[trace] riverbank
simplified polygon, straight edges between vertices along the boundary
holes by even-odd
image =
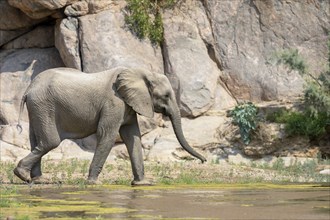
[[[256,163],[252,162],[248,164],[232,164],[224,161],[210,162],[203,164],[193,161],[167,163],[145,162],[145,177],[155,185],[162,184],[168,185],[179,184],[211,184],[270,183],[330,183],[330,175],[320,174],[320,170],[328,168],[330,164],[330,160],[324,160],[320,161],[314,160],[305,161],[304,163],[299,162],[287,165],[283,159],[279,158],[271,163]],[[44,184],[54,184],[77,185],[82,187],[87,184],[86,180],[87,178],[90,161],[88,160],[68,159],[70,160],[46,160],[42,162],[43,178]],[[131,166],[129,161],[125,160],[118,160],[111,162],[107,161],[99,177],[99,184],[130,185],[132,178]],[[2,168],[0,172],[0,181],[4,184],[20,184],[24,183],[13,174],[13,170],[16,164],[9,162],[0,162]]]

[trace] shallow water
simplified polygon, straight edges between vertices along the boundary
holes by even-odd
[[[86,189],[59,187],[54,186],[25,188],[14,198],[26,205],[16,208],[1,208],[2,215],[13,216],[27,215],[34,219],[129,219],[153,219],[168,218],[175,219],[179,218],[194,219],[308,219],[330,219],[330,187],[325,187],[275,186],[251,187],[241,186],[237,187],[216,185],[218,186],[192,186],[148,187],[136,188],[112,186],[104,186],[90,187]]]

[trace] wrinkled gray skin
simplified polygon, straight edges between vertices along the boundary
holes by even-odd
[[[161,113],[169,117],[172,123],[174,131],[181,146],[189,153],[203,162],[207,161],[204,157],[192,149],[184,138],[181,125],[181,119],[179,109],[176,103],[175,96],[168,79],[164,75],[151,73],[145,70],[122,68],[122,67],[98,73],[86,74],[74,69],[66,68],[60,68],[50,69],[41,73],[33,80],[22,98],[21,112],[25,102],[29,113],[31,153],[20,161],[14,171],[17,176],[24,181],[31,182],[40,178],[42,174],[40,164],[42,156],[58,146],[65,139],[76,139],[83,138],[95,133],[97,137],[97,145],[94,156],[89,169],[88,182],[95,183],[114,144],[117,133],[119,132],[127,148],[130,157],[134,179],[131,185],[143,185],[148,183],[144,180],[144,170],[140,131],[137,120],[137,113],[149,117],[153,117],[154,112]]]

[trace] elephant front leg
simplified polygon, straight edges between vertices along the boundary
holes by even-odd
[[[143,157],[140,131],[138,125],[136,115],[132,120],[131,124],[125,125],[122,126],[119,131],[122,139],[124,142],[127,148],[129,155],[131,163],[134,179],[131,184],[133,185],[131,186],[151,185],[152,184],[148,181],[144,179],[144,170]]]
[[[114,143],[114,139],[112,138],[110,139],[103,139],[100,141],[99,142],[96,148],[94,156],[89,169],[88,183],[93,184],[97,184],[98,182],[98,177],[110,152],[112,147]]]

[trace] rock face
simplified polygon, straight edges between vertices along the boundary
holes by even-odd
[[[241,148],[227,141],[232,131],[227,125],[231,121],[223,115],[225,110],[232,107],[239,101],[271,101],[286,100],[291,101],[301,94],[303,87],[303,80],[296,71],[291,71],[283,65],[276,65],[273,59],[277,53],[285,49],[297,49],[306,61],[310,73],[316,75],[322,71],[327,61],[327,49],[326,44],[330,27],[330,1],[316,0],[297,1],[291,0],[242,0],[222,1],[216,0],[200,1],[192,0],[180,1],[174,8],[163,11],[164,40],[161,46],[153,45],[147,40],[138,39],[125,27],[125,0],[54,0],[50,1],[38,0],[2,0],[0,4],[0,82],[1,86],[0,115],[1,160],[22,157],[18,149],[28,149],[28,119],[25,109],[23,117],[23,133],[19,135],[15,128],[21,96],[31,80],[24,72],[33,60],[38,60],[32,78],[42,71],[50,68],[67,66],[91,73],[119,66],[141,67],[167,76],[175,90],[183,118],[183,129],[190,144],[214,159],[234,157],[239,153],[256,157],[260,157],[277,151],[277,145],[271,144],[273,136],[264,134],[267,141],[262,144],[257,142],[253,145]],[[188,155],[182,152],[169,123],[158,116],[151,120],[139,118],[143,137],[145,156],[151,160],[170,160],[189,159]],[[68,141],[62,142],[61,149],[53,154],[55,158],[68,158],[71,154],[63,148],[94,150],[96,142],[94,136],[83,140]],[[122,148],[118,147],[116,156],[125,158]],[[279,134],[280,129],[275,129],[274,133]],[[83,158],[89,158],[91,154],[86,154]],[[282,150],[281,156],[287,155]],[[75,154],[81,154],[74,149]]]
[[[54,26],[50,25],[40,25],[33,29],[27,33],[20,36],[4,45],[2,48],[5,49],[12,49],[33,48],[45,48],[54,47]]]
[[[164,29],[165,45],[168,56],[168,60],[172,68],[170,69],[171,73],[177,75],[180,80],[181,89],[182,89],[181,99],[182,115],[195,117],[204,113],[214,105],[217,88],[218,87],[224,91],[222,95],[227,98],[229,96],[219,83],[218,80],[221,74],[221,70],[218,69],[216,64],[210,57],[208,53],[207,43],[204,42],[203,36],[199,34],[200,30],[198,19],[207,20],[205,15],[203,12],[200,4],[193,4],[193,5],[183,9],[183,13],[178,13],[175,11],[167,11],[164,16]],[[222,107],[227,107],[234,104],[232,100],[222,104]],[[209,24],[206,24],[206,29],[210,30]],[[186,16],[185,12],[190,16]]]
[[[326,37],[324,30],[329,30],[329,2],[321,1],[293,1],[263,0],[245,1],[241,0],[229,1],[222,1],[212,0],[210,1],[204,1],[208,17],[210,21],[214,36],[215,43],[214,47],[219,64],[226,74],[225,80],[230,89],[237,98],[259,101],[260,100],[289,99],[300,94],[302,87],[302,81],[297,73],[292,73],[278,69],[269,63],[270,60],[276,51],[286,48],[297,48],[308,61],[311,73],[320,73],[319,67],[325,62],[326,56]],[[312,57],[316,57],[316,55],[321,58],[314,62]]]
[[[82,60],[82,70],[85,72],[95,72],[102,71],[119,66],[137,67],[144,68],[159,73],[163,73],[163,69],[162,58],[160,48],[155,48],[147,41],[142,41],[133,36],[129,31],[124,28],[124,16],[119,8],[115,8],[112,10],[104,11],[97,14],[83,16],[79,18],[79,29],[80,49]]]
[[[32,26],[39,23],[45,19],[33,19],[20,10],[14,7],[10,6],[7,1],[0,1],[0,7],[1,17],[4,19],[1,19],[0,24],[0,29],[3,30],[15,30]]]

